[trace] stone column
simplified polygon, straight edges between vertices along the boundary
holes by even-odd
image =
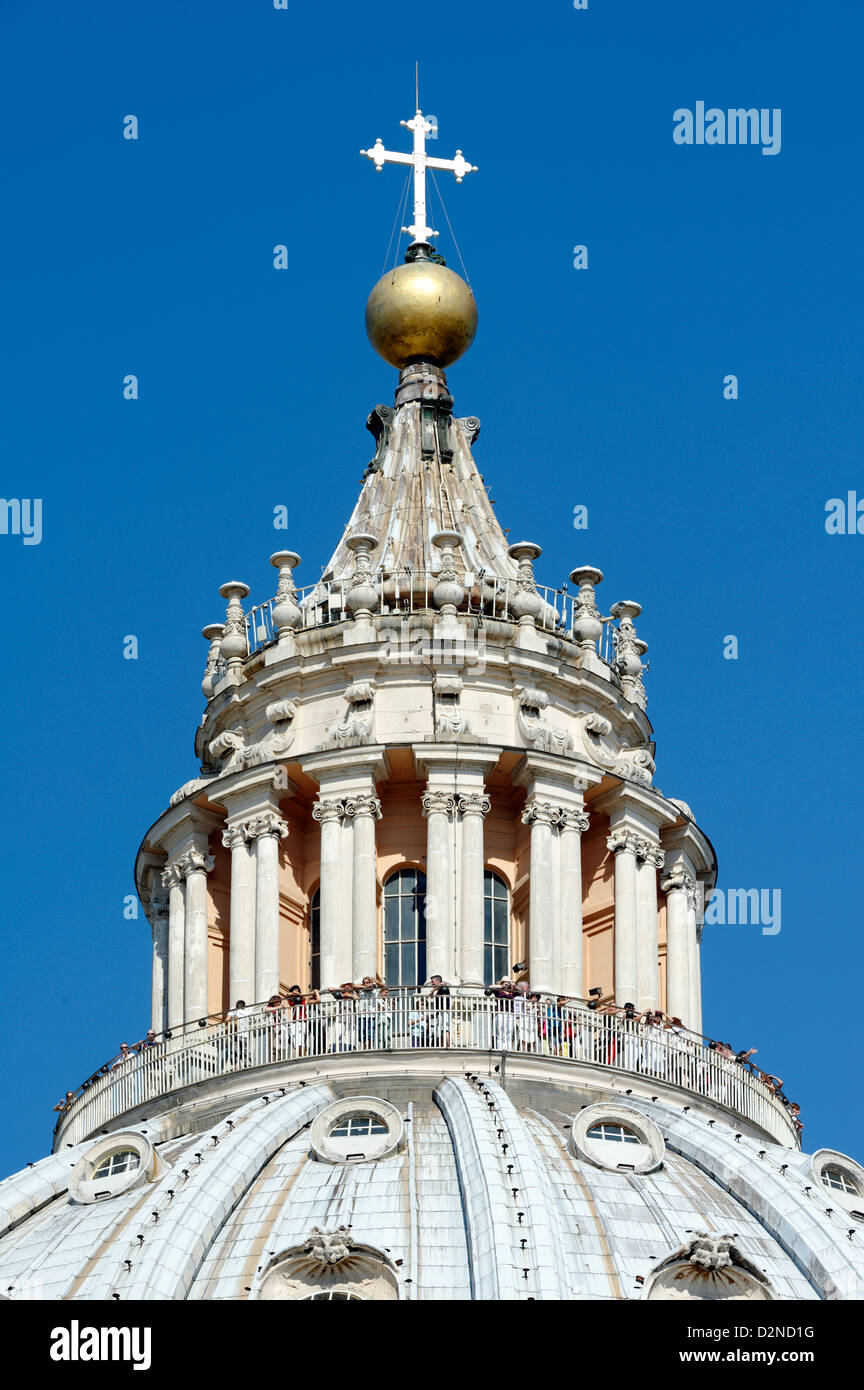
[[[460,932],[461,944],[461,981],[463,985],[481,987],[484,979],[484,844],[483,821],[491,806],[490,797],[484,794],[473,792],[458,796],[458,808],[461,818],[462,839]]]
[[[288,824],[275,812],[266,812],[248,821],[247,832],[255,844],[255,985],[254,1000],[249,1002],[262,1003],[279,990],[279,935],[280,913],[279,890],[279,841],[288,834]]]
[[[530,970],[532,988],[544,993],[556,992],[560,985],[553,977],[555,964],[555,889],[552,856],[552,828],[558,824],[561,810],[551,802],[530,798],[522,814],[522,822],[530,826],[529,910]]]
[[[331,988],[348,979],[352,970],[350,927],[343,914],[342,869],[341,853],[343,802],[332,798],[319,799],[313,807],[313,817],[321,825],[320,846],[320,975],[322,988]]]
[[[353,819],[352,916],[351,977],[358,982],[366,975],[374,976],[377,968],[378,956],[377,942],[376,857],[375,820],[381,818],[381,802],[375,795],[362,794],[347,798],[344,804],[345,815]]]
[[[162,873],[162,884],[168,891],[168,1029],[180,1028],[184,1021],[184,957],[185,935],[185,891],[184,876],[177,862],[171,862]]]
[[[673,1017],[679,1017],[686,1026],[690,1027],[693,1014],[691,996],[690,901],[695,894],[695,879],[679,866],[661,880],[661,887],[666,895],[666,931],[667,941],[666,964],[666,1012]]]
[[[560,978],[560,987],[566,996],[583,998],[583,927],[582,902],[581,836],[588,829],[589,819],[587,812],[573,808],[562,808],[558,821],[560,847],[558,896],[560,939],[556,944],[553,972]]]
[[[688,934],[690,938],[693,953],[691,969],[691,1019],[688,1025],[692,1030],[698,1033],[702,1033],[701,961],[701,940],[703,925],[696,922],[695,901],[693,908],[688,915]]]
[[[184,993],[183,1020],[188,1023],[206,1016],[208,1011],[208,975],[207,948],[208,934],[207,911],[207,873],[214,867],[214,858],[206,848],[194,847],[186,852],[177,863],[185,878]]]
[[[638,1006],[640,1010],[657,1010],[659,1003],[657,869],[663,867],[665,856],[659,846],[646,840],[641,840],[637,852],[637,914]]]
[[[248,832],[248,823],[239,822],[230,823],[222,836],[222,844],[231,850],[229,950],[229,1003],[232,1008],[239,999],[251,1005],[255,1000],[255,858]]]
[[[168,898],[160,893],[151,897],[150,910],[153,944],[151,1026],[156,1033],[160,1033],[168,1028],[168,927],[169,915]]]
[[[428,790],[421,796],[422,813],[427,820],[426,891],[426,947],[427,975],[440,974],[445,981],[451,979],[454,959],[454,945],[452,915],[454,883],[450,849],[451,839],[451,820],[456,807],[456,796],[442,790]]]
[[[638,837],[623,830],[613,831],[607,842],[607,847],[615,855],[614,880],[614,950],[615,1002],[619,1005],[629,1002],[638,1003],[637,858]]]

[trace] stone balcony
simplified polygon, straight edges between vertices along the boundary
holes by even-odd
[[[374,1075],[415,1075],[475,1073],[503,1080],[507,1075],[664,1100],[740,1128],[744,1132],[798,1149],[798,1138],[792,1118],[782,1100],[753,1071],[710,1050],[696,1034],[671,1032],[574,1005],[529,1004],[519,1012],[477,993],[453,993],[445,1009],[426,996],[405,992],[383,1001],[326,1002],[274,1015],[256,1007],[240,1019],[205,1020],[169,1034],[112,1070],[108,1064],[79,1090],[57,1122],[54,1151],[93,1135],[140,1121],[163,1111],[198,1107],[218,1098],[284,1083],[293,1086],[324,1077],[354,1079]]]

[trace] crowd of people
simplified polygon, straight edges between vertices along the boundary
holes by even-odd
[[[680,1019],[655,1008],[640,1012],[632,1001],[619,1005],[604,999],[602,989],[591,989],[588,1000],[544,994],[530,988],[526,962],[517,962],[511,975],[484,989],[489,1006],[455,1011],[450,987],[436,974],[421,989],[392,992],[378,974],[322,990],[302,990],[298,984],[271,996],[263,1006],[238,999],[225,1017],[225,1065],[240,1067],[322,1053],[389,1049],[394,1046],[427,1047],[471,1046],[503,1051],[523,1051],[619,1066],[701,1090],[709,1075],[708,1053],[728,1060],[759,1080],[786,1107],[799,1134],[803,1130],[799,1106],[785,1098],[782,1079],[759,1068],[751,1060],[757,1048],[735,1050],[730,1044],[691,1033]],[[137,1044],[122,1043],[119,1054],[98,1075],[122,1073],[138,1055],[161,1042],[152,1028]],[[53,1109],[63,1112],[75,1100],[75,1093],[69,1092]],[[720,1089],[728,1088],[729,1072],[718,1070]]]

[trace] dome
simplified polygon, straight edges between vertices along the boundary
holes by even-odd
[[[577,1086],[513,1057],[509,1059],[506,1089],[490,1063],[480,1072],[423,1075],[383,1063],[352,1077],[348,1065],[325,1078],[246,1087],[245,1093],[188,1093],[181,1107],[62,1150],[0,1184],[0,1287],[10,1299],[371,1300],[635,1300],[665,1298],[764,1300],[860,1298],[864,1290],[864,1252],[844,1237],[849,1218],[826,1214],[834,1199],[814,1200],[811,1158],[739,1131],[732,1122],[583,1078]],[[81,1190],[81,1178],[110,1169],[112,1152],[140,1154],[140,1164],[127,1172],[121,1161],[101,1196]],[[633,1164],[631,1150],[641,1143],[651,1148],[651,1162]],[[348,1133],[358,1135],[340,1152],[325,1151]]]
[[[477,325],[477,307],[472,291],[459,275],[438,262],[419,258],[395,268],[383,276],[372,290],[366,306],[366,330],[371,344],[381,356],[393,366],[404,368],[415,361],[425,361],[444,368],[464,354],[473,342]]]

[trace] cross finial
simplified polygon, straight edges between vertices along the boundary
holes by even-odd
[[[388,151],[379,137],[372,149],[359,152],[374,163],[377,172],[381,172],[385,163],[390,163],[414,166],[414,220],[412,225],[401,229],[413,236],[412,245],[425,244],[431,237],[439,234],[428,226],[426,219],[426,168],[453,172],[457,182],[461,182],[467,173],[477,172],[477,168],[466,161],[460,149],[452,161],[431,157],[426,154],[426,138],[435,128],[418,107],[414,117],[409,121],[401,121],[399,125],[412,131],[414,136],[414,148],[412,154]]]

